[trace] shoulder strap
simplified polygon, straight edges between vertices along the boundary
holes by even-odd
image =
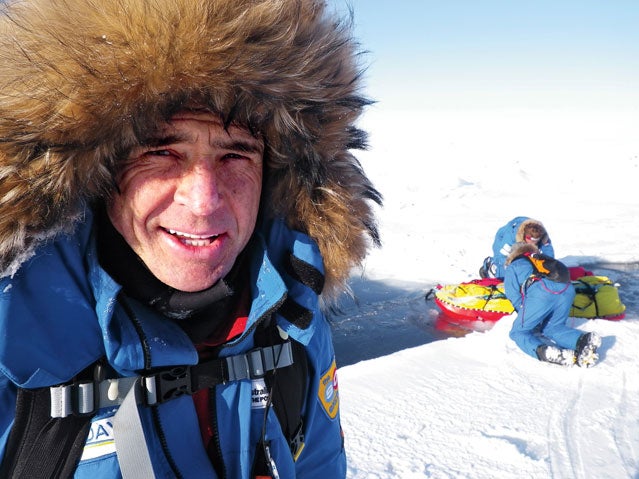
[[[293,362],[290,367],[271,371],[266,374],[265,379],[268,388],[271,392],[271,402],[285,436],[288,440],[294,459],[298,457],[304,445],[303,426],[302,414],[304,409],[308,386],[309,377],[308,368],[308,360],[304,346],[300,343],[285,337],[290,342],[292,349]],[[256,344],[278,343],[283,341],[282,335],[287,336],[275,324],[274,320],[270,319],[268,325],[257,330],[255,334]]]
[[[287,334],[277,326],[274,319],[270,317],[265,321],[263,326],[256,331],[255,336],[256,344],[280,342],[284,340],[291,342],[294,361],[291,367],[273,371],[266,374],[264,378],[269,392],[269,403],[265,412],[265,421],[269,407],[273,407],[284,436],[287,438],[293,460],[297,461],[305,445],[303,415],[308,386],[308,360],[304,346],[296,341],[290,340]],[[256,447],[255,455],[251,469],[251,478],[275,478],[279,477],[276,464],[271,456],[270,443],[264,435],[266,431],[263,429],[261,438]]]
[[[93,377],[85,381],[76,381],[58,386],[31,390],[18,388],[15,422],[9,436],[5,453],[0,469],[0,477],[34,479],[72,476],[81,457],[93,416],[99,408],[122,403],[128,398],[128,406],[119,416],[129,425],[137,412],[136,403],[157,404],[196,390],[224,382],[248,378],[265,373],[266,382],[271,392],[272,404],[295,461],[304,447],[303,422],[302,418],[308,386],[308,359],[303,345],[282,336],[273,319],[267,318],[255,334],[255,349],[243,355],[212,360],[197,365],[164,369],[142,377],[107,379]],[[323,274],[290,254],[287,270],[293,277],[319,294],[323,287]],[[280,309],[280,314],[297,326],[303,329],[310,325],[312,313],[289,298]],[[98,368],[97,364],[87,369],[90,376]],[[130,461],[132,471],[140,463]]]
[[[48,479],[54,477],[72,477],[82,454],[90,426],[92,415],[72,415],[63,418],[50,416],[50,388],[28,389],[19,388],[17,394],[15,418],[8,440],[0,472],[0,477],[28,479]]]
[[[230,381],[234,381],[268,373],[272,374],[275,369],[287,370],[300,355],[290,341],[254,349],[245,354],[208,361],[197,365],[163,369],[141,377],[110,379],[96,378],[84,381],[78,380],[58,386],[35,389],[18,389],[15,417],[0,470],[0,477],[32,479],[48,479],[52,477],[71,477],[81,457],[93,416],[98,409],[112,405],[121,405],[128,399],[128,405],[119,416],[128,425],[135,424],[138,403],[149,405],[158,404],[199,389]],[[102,366],[98,363],[87,370],[94,371]],[[126,435],[120,434],[120,438],[126,442]]]

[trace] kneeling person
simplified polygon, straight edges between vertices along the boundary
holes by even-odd
[[[546,274],[539,273],[534,265],[536,261],[549,260],[541,254],[535,244],[525,243],[516,243],[506,261],[504,284],[506,295],[517,312],[517,317],[513,323],[510,336],[522,350],[531,356],[540,360],[563,365],[571,365],[575,363],[583,367],[592,367],[598,359],[597,350],[601,343],[600,337],[595,333],[585,333],[566,324],[575,295],[566,267],[561,263],[553,259],[552,263],[554,271],[550,271]],[[566,274],[560,274],[564,269]]]

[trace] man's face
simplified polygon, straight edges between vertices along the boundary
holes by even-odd
[[[524,238],[525,242],[531,244],[538,245],[542,235],[542,231],[538,228],[528,228],[524,236]]]
[[[174,116],[171,121],[149,145],[135,148],[125,163],[117,181],[119,189],[108,207],[109,217],[115,227],[152,273],[162,282],[181,291],[192,292],[208,288],[227,274],[252,235],[258,213],[261,192],[264,144],[245,129],[235,126],[224,129],[218,117],[211,114],[198,112],[186,112]]]

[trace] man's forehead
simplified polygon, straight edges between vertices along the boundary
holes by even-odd
[[[245,142],[253,142],[257,145],[263,146],[263,140],[259,135],[255,135],[248,127],[235,123],[225,125],[222,119],[219,115],[206,111],[197,111],[186,110],[173,115],[169,121],[161,126],[158,132],[154,135],[156,140],[163,138],[170,138],[180,141],[194,141],[200,133],[201,129],[205,128],[212,132],[217,132],[222,137],[231,138]]]
[[[164,128],[167,130],[176,129],[182,129],[184,125],[193,122],[223,130],[231,131],[240,133],[244,131],[247,135],[252,136],[248,128],[236,123],[232,123],[226,126],[220,116],[209,112],[199,111],[182,111],[172,116]]]
[[[223,126],[223,122],[220,116],[209,111],[196,109],[192,110],[182,110],[172,116],[169,121],[169,125],[176,122],[192,120],[215,124],[219,126]]]

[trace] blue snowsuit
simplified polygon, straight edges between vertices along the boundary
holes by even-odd
[[[518,242],[524,241],[523,234],[523,224],[527,222],[537,222],[525,216],[520,216],[514,218],[505,225],[498,229],[492,247],[493,252],[492,263],[495,267],[494,273],[496,277],[503,278],[505,274],[505,262],[511,250],[512,245]],[[554,258],[554,249],[548,235],[545,236],[538,246],[541,253]]]
[[[147,367],[197,364],[198,354],[193,344],[180,327],[140,303],[136,305],[137,325],[116,299],[121,287],[110,278],[97,261],[95,232],[90,218],[72,234],[45,245],[14,276],[0,281],[0,406],[0,457],[4,453],[16,406],[16,388],[37,388],[64,383],[102,357],[122,376],[134,376]],[[303,416],[305,447],[295,463],[273,408],[268,410],[265,435],[281,478],[340,478],[345,476],[346,462],[338,410],[339,405],[334,354],[329,325],[318,305],[318,297],[310,288],[292,279],[283,269],[284,256],[289,252],[323,274],[323,263],[317,246],[307,236],[289,229],[279,220],[257,234],[257,246],[250,250],[252,301],[246,329],[240,337],[226,344],[220,354],[223,358],[252,350],[255,326],[287,296],[312,312],[311,324],[302,330],[275,313],[274,319],[292,338],[305,346],[309,363],[308,389]],[[203,445],[193,399],[185,395],[153,407],[138,406],[152,463],[156,477],[218,478]],[[252,408],[252,380],[246,379],[219,385],[211,393],[215,398],[214,426],[223,462],[225,478],[248,479],[263,425],[265,408]],[[93,420],[82,458],[74,474],[76,478],[121,478],[113,440],[112,421],[118,406],[100,409]]]
[[[575,349],[577,341],[582,332],[570,327],[566,324],[575,295],[575,290],[571,283],[566,284],[552,281],[544,278],[535,280],[524,290],[523,286],[533,273],[533,265],[526,259],[516,259],[506,267],[504,280],[505,294],[517,312],[517,316],[514,321],[510,333],[510,338],[525,352],[532,357],[537,358],[536,350],[539,345],[548,344],[541,337],[551,340],[557,346],[564,349]]]

